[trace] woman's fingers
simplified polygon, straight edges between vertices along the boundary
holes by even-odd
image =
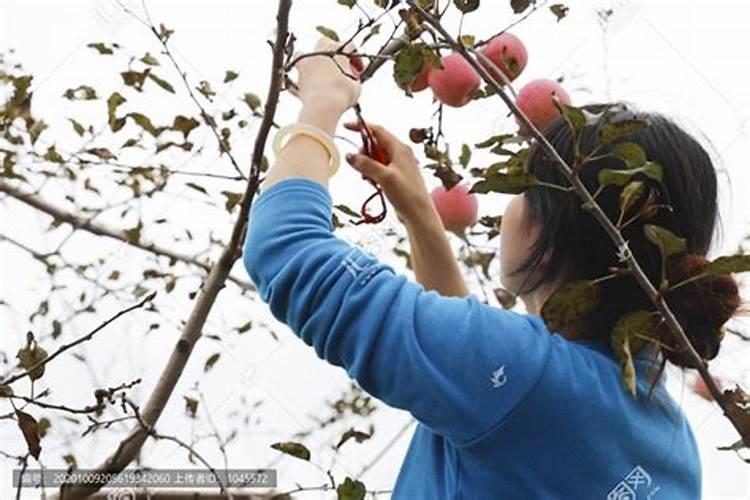
[[[385,151],[392,160],[401,148],[409,148],[395,136],[382,126],[372,123],[368,123],[367,125],[378,143]],[[345,122],[344,127],[351,130],[355,130],[359,131],[361,127],[359,122]]]
[[[370,178],[377,183],[383,185],[387,184],[387,179],[392,173],[389,169],[389,167],[380,163],[361,152],[356,154],[352,153],[347,153],[345,157],[347,161],[352,167],[363,175]]]

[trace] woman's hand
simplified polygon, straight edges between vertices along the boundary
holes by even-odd
[[[291,88],[290,92],[301,100],[303,105],[313,103],[333,104],[339,108],[342,113],[358,101],[361,91],[361,85],[358,79],[358,72],[352,69],[349,56],[340,54],[334,56],[324,55],[315,55],[302,58],[293,66],[298,70],[299,76],[296,84],[297,88]],[[329,51],[333,52],[340,48],[341,44],[325,37],[321,37],[314,48],[314,52]],[[347,53],[357,52],[355,46],[349,43],[342,50]]]
[[[367,125],[378,143],[384,150],[392,162],[388,165],[382,164],[365,155],[362,150],[357,154],[346,154],[346,160],[350,165],[365,176],[378,183],[386,196],[395,209],[399,220],[407,225],[420,219],[436,217],[437,213],[432,202],[422,175],[419,168],[419,163],[410,146],[402,142],[383,127],[376,124],[368,123]],[[347,122],[343,125],[350,130],[359,130],[360,126],[358,122]]]

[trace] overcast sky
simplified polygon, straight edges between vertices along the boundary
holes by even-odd
[[[747,187],[750,183],[750,89],[744,80],[750,43],[750,3],[740,0],[711,2],[664,0],[649,3],[632,1],[566,2],[571,12],[560,23],[544,8],[512,30],[527,46],[530,61],[516,88],[535,78],[562,76],[575,104],[619,98],[674,117],[709,148],[720,172],[723,237],[711,253],[732,253],[749,229]],[[280,340],[264,332],[232,337],[220,344],[207,339],[200,343],[158,428],[184,436],[204,436],[212,430],[205,416],[196,421],[185,418],[181,395],[196,395],[196,381],[219,429],[240,428],[240,434],[229,448],[230,466],[245,467],[278,466],[281,487],[326,482],[319,469],[278,457],[267,446],[315,423],[308,415],[325,415],[324,399],[335,400],[349,384],[343,371],[320,362],[310,349],[277,324]],[[118,10],[113,0],[5,0],[0,3],[0,50],[16,48],[16,57],[33,76],[34,112],[59,132],[52,140],[63,150],[75,140],[66,117],[73,116],[100,125],[107,121],[103,101],[95,107],[78,106],[60,98],[65,89],[86,83],[102,89],[101,96],[119,88],[118,72],[124,70],[128,57],[104,58],[85,46],[88,42],[118,42],[127,55],[158,54],[158,48],[144,26]],[[238,98],[247,90],[265,96],[271,52],[265,41],[272,34],[276,2],[146,0],[152,18],[176,31],[170,45],[193,85],[205,79],[218,84],[217,109],[240,105]],[[186,294],[200,283],[194,278],[158,298],[165,325],[155,333],[145,333],[154,316],[132,314],[80,350],[87,363],[69,357],[49,369],[55,399],[88,404],[92,384],[105,386],[140,377],[144,380],[132,393],[139,402],[145,400],[192,305]],[[684,387],[691,379],[670,371],[670,388],[689,416],[700,445],[704,469],[705,499],[737,500],[750,498],[750,469],[731,454],[714,450],[737,439],[717,406],[705,403]],[[55,304],[49,318],[28,321],[41,296],[50,292],[44,269],[17,248],[0,241],[0,295],[13,307],[0,309],[0,348],[13,354],[28,329],[48,332],[51,319],[69,317],[80,288],[68,293],[69,303]],[[194,191],[171,189],[171,196],[139,207],[145,218],[170,217],[172,233],[146,227],[147,237],[167,244],[186,227],[204,242],[212,232],[226,241],[232,220],[223,212],[207,206]],[[411,127],[429,125],[434,106],[427,91],[409,100],[394,86],[388,66],[364,88],[361,101],[366,116],[404,138]],[[345,445],[336,459],[324,445],[342,429],[320,430],[310,441],[314,454],[339,477],[357,474],[410,420],[408,414],[380,406],[375,415],[377,433],[369,443]],[[512,128],[513,122],[501,101],[488,99],[445,111],[444,133],[455,149]],[[290,21],[300,50],[310,49],[318,36],[314,26],[325,25],[346,36],[356,27],[355,13],[330,0],[296,1]],[[101,279],[115,269],[134,279],[153,260],[126,246],[77,234],[65,248],[71,261],[105,257]],[[44,439],[46,466],[61,466],[61,456],[73,448],[81,468],[95,466],[114,448],[118,435],[99,433],[82,440],[63,422]],[[65,228],[45,233],[49,219],[6,199],[0,205],[0,231],[38,250],[51,249],[69,233]],[[266,309],[241,298],[233,291],[222,295],[207,324],[206,333],[223,331],[261,317],[274,324]],[[166,59],[158,72],[178,87],[177,97],[154,89],[133,100],[155,117],[177,113],[196,114]],[[713,366],[715,372],[750,387],[750,348],[731,338]],[[486,2],[481,15],[467,16],[462,31],[484,38],[515,20],[506,2]],[[377,465],[362,476],[369,489],[391,489],[410,435],[410,429]],[[334,202],[356,207],[371,191],[346,164],[330,184]],[[226,159],[217,157],[212,137],[204,129],[195,139],[206,144],[207,152],[190,159],[182,167],[196,172],[233,173]],[[186,466],[185,453],[169,443],[147,444],[143,462],[152,466]],[[67,340],[84,333],[126,304],[106,299],[96,313],[65,325]],[[23,452],[17,429],[7,420],[0,422],[0,442],[5,451]],[[300,104],[288,94],[282,98],[276,122],[285,123],[295,119]],[[481,214],[499,214],[510,197],[495,195],[481,197]],[[245,167],[258,121],[248,126],[247,139],[236,150]],[[10,493],[10,462],[1,461],[0,497]],[[64,183],[51,184],[44,194],[59,203],[68,190]],[[594,11],[609,7],[616,11],[604,33]],[[204,437],[198,444],[208,457],[220,461],[214,441]],[[214,352],[222,352],[222,361],[204,377],[203,362]],[[374,237],[371,229],[346,231],[346,237],[355,242]],[[241,74],[229,87],[219,85],[228,68]],[[121,228],[126,221],[116,213],[107,215],[108,222]],[[407,272],[401,261],[384,253],[382,257]],[[140,0],[122,0],[142,14]],[[372,14],[378,10],[370,0],[360,2]],[[345,141],[339,140],[342,152],[354,149]],[[94,294],[96,286],[83,284],[84,289]],[[489,158],[477,154],[475,166]],[[341,134],[356,141],[356,135],[342,130]],[[428,184],[435,187],[439,181],[429,176]],[[455,33],[457,17],[448,20]],[[246,276],[240,264],[234,274]]]

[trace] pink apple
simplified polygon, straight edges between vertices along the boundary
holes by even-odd
[[[409,87],[412,92],[419,92],[426,89],[428,86],[428,76],[430,72],[433,68],[430,64],[425,61],[420,71],[417,75],[415,80],[411,84]]]
[[[480,87],[481,79],[479,75],[459,53],[453,53],[442,58],[443,68],[432,68],[428,75],[428,83],[436,99],[449,106],[460,107],[468,103],[471,99],[474,92]]]
[[[535,127],[541,131],[559,116],[559,112],[552,99],[553,94],[562,102],[566,104],[570,104],[571,100],[568,94],[559,83],[553,80],[545,79],[538,79],[530,82],[523,87],[518,93],[516,103],[520,109],[529,119]],[[517,117],[515,118],[521,129],[520,133],[525,134],[529,132]]]
[[[508,80],[512,81],[519,76],[526,66],[528,59],[527,51],[524,45],[519,38],[509,32],[504,32],[497,36],[492,38],[479,52],[492,61],[502,72],[506,76]],[[495,69],[488,63],[479,57],[480,64],[502,85],[504,81]]]
[[[431,197],[434,205],[441,219],[444,228],[459,235],[463,233],[466,228],[471,226],[476,223],[478,214],[478,202],[475,193],[469,193],[470,187],[462,184],[457,184],[447,191],[444,186],[440,185],[431,192]]]

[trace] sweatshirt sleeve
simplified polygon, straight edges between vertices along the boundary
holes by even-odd
[[[463,298],[444,296],[410,280],[368,252],[341,239],[333,234],[332,199],[326,187],[307,177],[291,177],[275,183],[257,197],[250,211],[248,231],[243,248],[243,264],[274,317],[285,324],[323,359],[342,368],[369,393],[389,405],[409,411],[422,424],[458,445],[467,444],[491,431],[531,392],[545,368],[551,349],[550,335],[540,318],[486,305],[472,295]]]

